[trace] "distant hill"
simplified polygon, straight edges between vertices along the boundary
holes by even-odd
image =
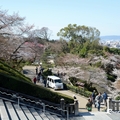
[[[103,41],[109,40],[112,41],[110,40],[114,41],[118,41],[119,40],[120,42],[120,35],[110,35],[106,36],[100,36],[102,42]]]

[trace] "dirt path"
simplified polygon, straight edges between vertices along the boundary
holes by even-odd
[[[82,113],[83,112],[87,111],[85,108],[87,102],[87,98],[83,96],[79,95],[68,90],[58,90],[54,91],[53,89],[49,88],[51,90],[55,92],[57,92],[68,95],[69,96],[73,96],[74,94],[77,98],[79,103],[79,109]],[[33,66],[24,66],[23,69],[23,73],[28,77],[32,79],[33,79],[34,76],[36,76],[35,72],[35,68],[37,67]],[[97,110],[98,109],[93,107],[92,111],[94,112],[97,111]],[[101,108],[101,110],[105,107],[102,105]],[[43,85],[41,83],[37,83],[39,85]]]

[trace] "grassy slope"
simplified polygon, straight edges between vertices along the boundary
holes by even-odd
[[[61,98],[64,98],[67,102],[71,103],[73,102],[73,98],[62,94],[55,93],[41,86],[34,85],[29,78],[28,78],[21,73],[20,73],[6,64],[0,61],[0,87],[6,88],[11,90],[15,90],[14,91],[23,93],[29,95],[40,98],[41,99],[47,100],[51,102],[58,103],[59,103]]]

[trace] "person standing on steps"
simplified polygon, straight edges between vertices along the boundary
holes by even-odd
[[[106,92],[105,92],[101,95],[103,96],[103,101],[105,106],[105,110],[107,107],[107,100],[108,96]]]
[[[98,110],[99,112],[100,110],[100,106],[103,99],[101,93],[101,92],[96,96],[95,101],[96,99],[96,106]]]
[[[93,90],[91,97],[92,101],[92,105],[93,103],[96,108],[95,100],[96,94],[95,95],[95,90]]]

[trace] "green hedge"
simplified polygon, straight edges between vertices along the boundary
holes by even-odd
[[[50,91],[50,90],[41,86],[36,85],[32,83],[25,81],[16,80],[16,78],[12,76],[7,77],[9,76],[0,75],[1,76],[0,79],[0,87],[6,88],[14,91],[19,92],[32,96],[42,99],[52,102],[56,103],[60,103],[60,99],[63,98],[64,98],[66,102],[71,103],[75,102],[74,101],[73,98],[66,95]]]
[[[59,94],[55,92],[53,92],[49,90],[48,89],[41,86],[36,85],[31,82],[31,79],[28,78],[21,73],[20,73],[16,70],[12,68],[8,65],[0,61],[0,87],[1,87],[12,90],[18,92],[32,96],[42,99],[55,103],[60,103],[60,99],[63,98],[64,98],[66,102],[71,103],[75,102],[74,101],[73,98],[63,94]],[[51,71],[47,70],[46,69],[44,73],[45,77],[46,75],[51,73]]]
[[[66,85],[68,89],[74,92],[84,96],[87,97],[89,97],[92,93],[92,92],[84,90],[84,88],[80,88],[73,86],[72,86],[68,84]]]
[[[114,99],[116,100],[120,100],[120,96],[118,96]]]

